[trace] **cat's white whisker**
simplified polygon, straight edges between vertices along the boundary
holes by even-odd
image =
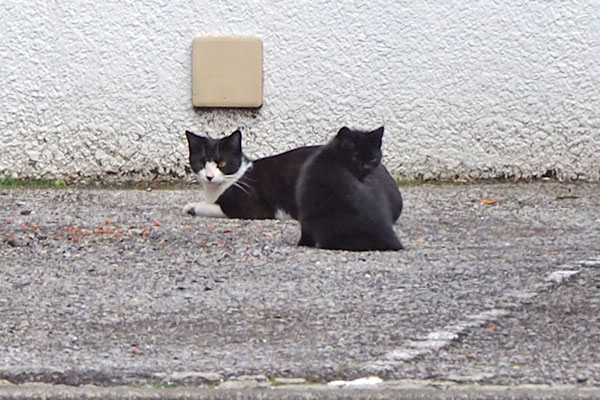
[[[245,187],[238,181],[239,182],[234,182],[232,186],[238,187],[241,191],[249,195],[250,195],[250,187]]]
[[[239,180],[235,182],[234,181],[234,185],[236,185],[241,188],[245,188],[249,190],[253,189],[252,188],[252,185],[249,183],[244,181],[243,178]]]

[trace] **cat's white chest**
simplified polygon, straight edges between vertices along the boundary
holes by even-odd
[[[220,184],[215,184],[207,183],[209,184],[204,184],[203,189],[203,196],[205,201],[209,203],[215,203],[224,191],[231,185],[228,185],[224,182]]]

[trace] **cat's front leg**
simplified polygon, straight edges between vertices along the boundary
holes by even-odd
[[[197,216],[214,217],[221,218],[226,218],[227,216],[222,210],[218,204],[203,202],[194,202],[186,204],[183,208],[183,213]]]
[[[314,238],[309,234],[308,234],[306,230],[301,229],[301,237],[298,243],[298,246],[315,247],[316,244]]]

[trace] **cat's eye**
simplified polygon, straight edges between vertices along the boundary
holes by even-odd
[[[219,162],[218,165],[219,168],[223,168],[227,165],[227,161],[223,160]]]

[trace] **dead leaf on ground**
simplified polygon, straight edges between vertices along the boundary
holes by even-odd
[[[483,198],[485,199],[480,199],[480,202],[486,205],[493,205],[499,202],[499,199],[497,198]]]
[[[427,241],[424,237],[420,237],[416,239],[416,242],[419,244],[426,244],[427,242]]]
[[[113,230],[109,227],[108,226],[104,227],[100,227],[97,229],[97,233],[100,234],[113,234]]]

